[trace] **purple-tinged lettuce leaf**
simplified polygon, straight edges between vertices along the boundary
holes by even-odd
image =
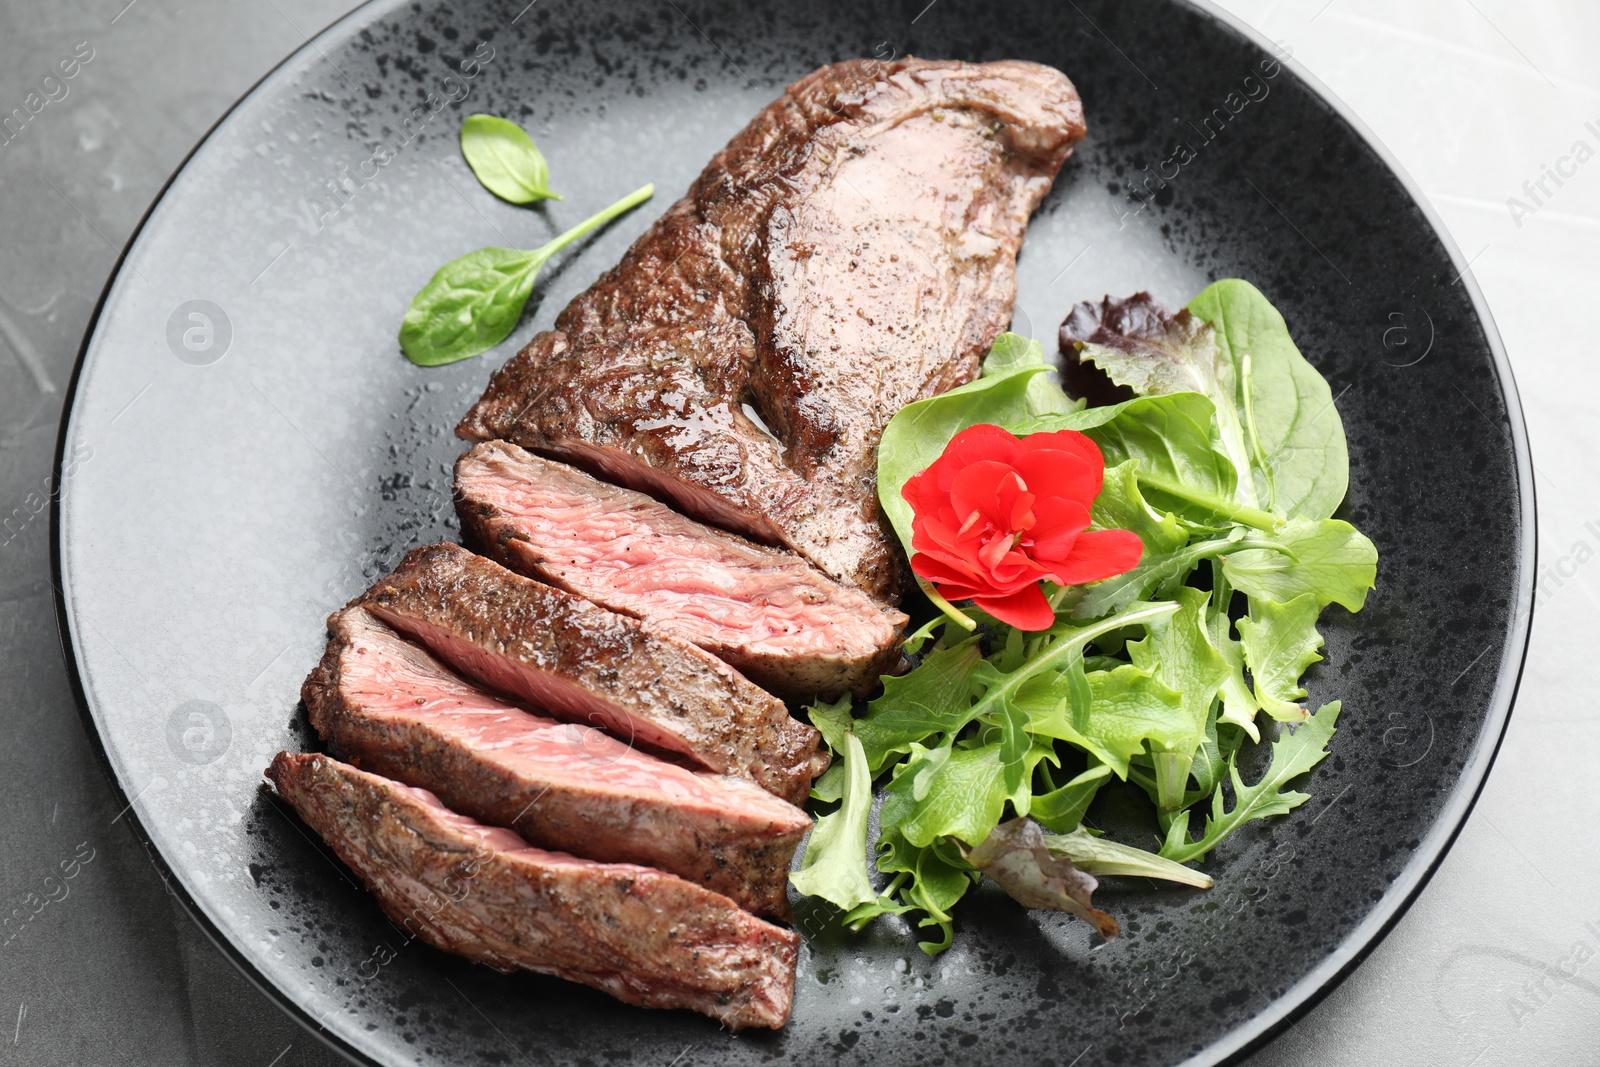
[[[973,867],[992,879],[1024,907],[1065,911],[1090,922],[1107,942],[1113,940],[1120,934],[1119,924],[1111,915],[1092,906],[1090,897],[1099,884],[1094,877],[1077,869],[1070,859],[1053,854],[1046,845],[1041,827],[1031,818],[1020,818],[998,825],[981,844],[966,853],[966,859]]]

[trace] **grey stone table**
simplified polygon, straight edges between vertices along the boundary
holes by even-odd
[[[1417,178],[1451,227],[1495,313],[1519,379],[1533,442],[1541,516],[1540,601],[1522,694],[1493,777],[1454,850],[1417,904],[1351,980],[1253,1061],[1254,1065],[1600,1063],[1600,832],[1600,719],[1590,706],[1600,684],[1596,646],[1600,543],[1600,366],[1587,317],[1600,299],[1600,106],[1600,7],[1584,0],[1433,0],[1403,5],[1377,0],[1226,0],[1230,8],[1285,46],[1362,115]],[[341,1062],[232,968],[173,900],[131,831],[80,722],[59,646],[49,569],[51,465],[66,384],[95,300],[136,223],[195,141],[262,73],[341,13],[345,0],[49,0],[0,0],[0,114],[22,105],[62,58],[77,64],[19,135],[0,142],[0,902],[49,901],[0,935],[0,1064],[325,1065]]]

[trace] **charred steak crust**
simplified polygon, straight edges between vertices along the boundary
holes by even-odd
[[[744,912],[733,901],[668,873],[632,864],[603,864],[527,847],[510,832],[477,826],[411,789],[321,755],[280,753],[266,773],[282,796],[374,894],[392,919],[434,946],[507,971],[522,969],[562,977],[603,991],[632,1005],[699,1010],[733,1029],[783,1026],[790,1013],[798,948],[798,936]]]
[[[793,84],[712,160],[696,182],[611,269],[500,370],[456,430],[466,440],[503,439],[575,462],[672,501],[699,518],[795,549],[828,574],[889,602],[899,596],[903,563],[881,521],[875,487],[875,450],[887,418],[906,404],[973,379],[989,343],[1008,323],[1015,295],[1015,259],[1029,217],[1085,128],[1078,94],[1060,71],[1019,60],[969,64],[910,59],[855,60],[823,68]]]
[[[337,756],[364,769],[434,792],[451,809],[490,825],[509,827],[535,845],[601,861],[635,863],[662,869],[724,895],[757,914],[788,917],[787,876],[792,857],[811,821],[805,813],[740,778],[693,771],[655,759],[587,726],[538,718],[460,680],[424,650],[406,641],[361,608],[335,614],[326,654],[301,688],[312,725]]]
[[[442,543],[412,550],[393,573],[355,601],[386,624],[417,641],[469,678],[511,695],[557,717],[603,727],[624,741],[683,755],[712,770],[743,777],[797,806],[805,802],[812,778],[828,765],[815,728],[792,719],[782,703],[709,654],[653,627],[522,576],[454,544]]]
[[[898,660],[904,614],[882,608],[861,592],[834,582],[796,554],[760,545],[685,517],[650,496],[604,483],[573,467],[536,456],[505,441],[478,444],[458,459],[455,469],[456,505],[467,541],[510,569],[568,590],[613,611],[645,619],[723,659],[753,681],[787,699],[835,698],[847,690],[866,691]]]

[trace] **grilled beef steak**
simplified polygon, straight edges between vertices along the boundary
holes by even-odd
[[[827,573],[886,601],[896,598],[902,578],[898,556],[880,521],[875,485],[876,446],[887,419],[904,405],[972,379],[985,350],[1010,319],[1015,290],[1015,260],[1027,221],[1084,128],[1079,97],[1066,77],[1049,67],[1018,61],[973,63],[853,60],[821,69],[795,83],[714,158],[692,187],[605,275],[494,376],[486,392],[456,429],[463,438],[507,440],[596,469],[616,481],[669,498],[690,514],[796,550]]]
[[[795,805],[805,802],[812,778],[827,764],[816,730],[791,718],[784,705],[711,655],[668,634],[512,572],[451,543],[413,549],[397,570],[355,601],[385,623],[426,646],[443,661],[470,678],[564,720],[603,727],[627,742],[685,756],[714,771],[746,778]]]
[[[798,936],[747,914],[729,899],[660,870],[629,864],[605,864],[531,847],[511,831],[487,827],[448,810],[432,795],[319,755],[279,753],[267,773],[282,796],[364,882],[393,920],[434,946],[509,971],[520,968],[580,982],[638,1006],[696,1009],[733,1028],[783,1026],[791,1008]]]
[[[787,876],[792,856],[811,821],[802,811],[741,778],[695,771],[651,757],[589,726],[536,717],[458,679],[420,647],[406,641],[362,609],[353,607],[334,616],[327,653],[301,689],[312,724],[337,755],[366,769],[434,792],[452,809],[487,823],[510,828],[538,846],[581,854],[590,859],[656,866],[731,898],[755,913],[787,917]]]
[[[754,681],[787,698],[836,697],[846,689],[868,689],[897,656],[904,614],[881,610],[862,592],[836,584],[795,554],[766,547],[688,519],[647,495],[603,483],[572,467],[533,455],[513,444],[497,441],[478,445],[458,460],[455,471],[457,505],[465,531],[484,552],[512,569],[569,590],[610,609],[648,621],[722,658]]]

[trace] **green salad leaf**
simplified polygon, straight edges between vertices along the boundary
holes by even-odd
[[[1238,621],[1242,650],[1254,682],[1254,694],[1261,708],[1274,718],[1283,721],[1301,721],[1308,713],[1297,702],[1308,695],[1299,682],[1306,669],[1322,658],[1318,653],[1324,642],[1315,625],[1322,608],[1316,597],[1307,593],[1284,604],[1252,599],[1249,616]]]
[[[1188,303],[1188,310],[1214,328],[1219,359],[1228,369],[1254,466],[1265,488],[1264,504],[1270,509],[1289,518],[1329,519],[1348,489],[1348,454],[1343,426],[1329,385],[1295,346],[1283,317],[1254,285],[1238,279],[1225,279],[1210,286]]]
[[[485,114],[472,114],[464,120],[460,133],[460,144],[463,155],[481,184],[502,199],[515,204],[526,204],[545,199],[562,200],[561,196],[549,189],[548,164],[529,135],[518,125],[505,119]]]
[[[1300,724],[1286,724],[1271,746],[1271,762],[1265,774],[1256,784],[1246,786],[1234,760],[1230,761],[1228,770],[1234,796],[1231,808],[1222,790],[1215,791],[1202,835],[1191,839],[1188,819],[1180,819],[1172,824],[1160,855],[1178,862],[1189,862],[1203,857],[1230,833],[1251,820],[1287,813],[1309,799],[1309,795],[1286,788],[1290,781],[1312,769],[1328,755],[1327,748],[1341,710],[1340,701],[1325,705]]]
[[[1360,611],[1376,579],[1377,552],[1371,541],[1345,521],[1332,519],[1314,520],[1296,519],[1286,523],[1277,535],[1257,535],[1223,558],[1223,571],[1234,588],[1256,598],[1284,604],[1301,596],[1311,595],[1321,607],[1336,602],[1353,612]]]
[[[997,339],[990,359],[985,361],[982,376],[973,382],[904,407],[889,420],[879,444],[878,497],[884,513],[902,544],[910,551],[913,516],[910,506],[900,494],[904,484],[913,476],[933,464],[952,436],[968,427],[986,423],[1009,426],[1078,406],[1047,379],[1050,368],[1038,343],[1007,332]]]
[[[1056,853],[1046,847],[1044,834],[1036,821],[1020,817],[996,828],[982,843],[967,853],[966,858],[974,868],[997,882],[1011,896],[1025,907],[1067,911],[1091,923],[1106,941],[1114,940],[1121,933],[1117,921],[1107,913],[1092,906],[1090,898],[1097,885],[1095,877],[1078,870],[1068,856]]]
[[[925,587],[943,615],[923,624],[905,643],[918,664],[858,708],[845,701],[811,708],[836,762],[813,788],[818,801],[839,804],[817,822],[794,884],[843,907],[850,927],[892,914],[930,932],[920,947],[935,954],[953,942],[956,905],[977,881],[988,877],[1024,904],[1083,916],[1109,940],[1117,925],[1090,901],[1097,875],[1135,875],[1206,889],[1212,879],[1189,867],[1251,821],[1289,813],[1307,798],[1291,786],[1325,759],[1341,711],[1338,700],[1308,714],[1309,671],[1321,658],[1320,614],[1332,603],[1359,612],[1376,582],[1377,549],[1348,522],[1331,517],[1348,485],[1348,453],[1330,389],[1291,341],[1281,316],[1249,284],[1225,279],[1174,316],[1144,296],[1080,307],[1069,320],[1079,353],[1139,396],[1094,409],[1065,395],[1038,343],[1009,333],[997,339],[976,382],[901,409],[887,424],[878,455],[879,497],[891,526],[910,552],[913,514],[899,492],[906,481],[932,464],[959,430],[989,422],[1018,435],[1073,430],[1094,440],[1106,462],[1103,484],[1089,511],[1091,528],[1132,531],[1143,545],[1138,565],[1115,577],[1070,588],[1043,587],[1056,621],[1047,629],[1027,633],[973,608],[964,613]],[[1163,837],[1159,855],[1107,837],[1094,827],[1095,814],[1146,800]],[[1252,767],[1264,731],[1270,744],[1267,769],[1250,785],[1239,767]],[[881,788],[877,840],[867,845],[872,786]],[[871,866],[886,880],[874,891]]]
[[[1095,835],[1080,827],[1064,834],[1043,834],[1043,845],[1054,854],[1066,857],[1080,870],[1092,875],[1145,877],[1170,881],[1199,888],[1212,888],[1213,880],[1210,876],[1177,863],[1164,857]]]
[[[848,699],[840,704],[813,707],[811,717],[835,753],[842,757],[843,775],[840,808],[818,819],[811,832],[807,849],[799,869],[791,873],[791,881],[801,893],[822,898],[847,911],[877,898],[861,856],[865,853],[872,799],[872,781],[859,740],[848,730]]]

